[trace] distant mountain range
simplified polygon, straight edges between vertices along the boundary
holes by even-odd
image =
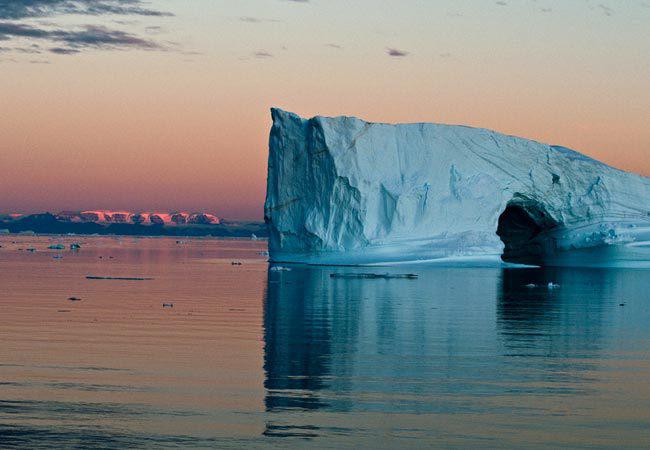
[[[97,223],[101,224],[120,223],[124,224],[128,223],[146,225],[172,225],[201,224],[205,225],[221,223],[221,219],[213,214],[201,212],[190,213],[188,212],[138,212],[122,211],[100,210],[89,210],[85,211],[63,211],[53,215],[58,220],[63,222],[78,223]],[[8,214],[4,216],[10,220],[19,220],[27,216],[20,214]]]
[[[140,212],[97,210],[87,211],[64,211],[56,214],[48,213],[27,215],[19,214],[0,214],[0,231],[12,233],[32,232],[46,234],[74,234],[157,235],[184,236],[200,236],[263,237],[267,236],[265,223],[255,222],[226,221],[211,213],[197,212]]]

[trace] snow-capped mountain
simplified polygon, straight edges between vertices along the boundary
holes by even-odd
[[[122,211],[100,210],[87,210],[85,211],[64,211],[56,214],[56,218],[61,221],[77,223],[95,223],[106,224],[117,223],[132,224],[155,225],[180,225],[193,224],[212,225],[221,223],[221,219],[213,214],[201,212],[138,212]]]

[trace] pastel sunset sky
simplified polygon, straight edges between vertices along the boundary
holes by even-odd
[[[575,149],[620,168],[650,176],[650,0],[150,0],[0,0],[0,212],[32,212],[83,209],[203,210],[230,218],[261,219],[265,189],[270,107],[275,106],[304,115],[354,115],[371,121],[394,122],[430,121],[478,126]]]

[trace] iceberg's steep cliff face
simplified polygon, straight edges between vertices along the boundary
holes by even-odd
[[[563,147],[552,146],[483,129],[435,124],[411,124],[395,125],[372,123],[349,117],[303,119],[294,114],[273,108],[265,215],[270,231],[269,249],[272,261],[324,264],[356,264],[486,257],[500,257],[509,262],[548,264],[606,264],[612,261],[644,261],[650,248],[650,179],[618,170]],[[594,248],[607,249],[593,255]]]

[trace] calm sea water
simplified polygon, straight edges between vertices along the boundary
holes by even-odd
[[[270,272],[263,256],[264,242],[201,239],[197,240],[3,236],[0,246],[0,448],[193,448],[419,448],[426,447],[471,448],[519,447],[534,448],[644,448],[650,441],[650,272],[642,270],[532,270],[408,267],[373,269],[382,272],[416,272],[418,280],[333,279],[331,272],[369,272],[359,268],[293,267],[291,271]],[[48,250],[47,246],[58,243],[81,242],[79,252]],[[152,278],[148,280],[90,280],[87,276]],[[549,290],[549,281],[561,285]]]

